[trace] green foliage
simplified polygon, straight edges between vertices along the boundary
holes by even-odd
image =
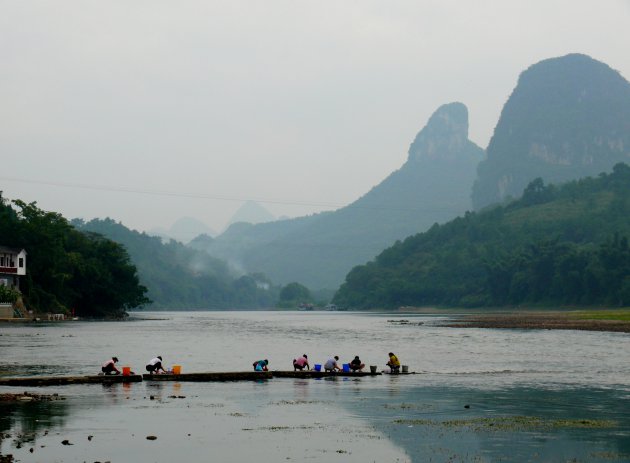
[[[7,246],[26,249],[28,253],[27,275],[22,281],[22,291],[26,305],[40,312],[68,312],[75,309],[76,315],[89,317],[122,316],[127,309],[138,307],[150,301],[145,297],[146,289],[139,283],[135,268],[130,262],[129,257],[121,246],[98,235],[81,233],[73,228],[60,214],[39,209],[36,204],[15,200],[12,207],[0,195],[0,242]]]
[[[627,237],[630,233],[630,167],[618,163],[611,173],[568,183],[560,187],[547,186],[540,178],[529,184],[520,200],[479,213],[471,213],[440,226],[436,225],[427,232],[410,237],[385,250],[373,262],[353,268],[334,298],[336,304],[356,308],[440,305],[451,306],[585,305],[630,306],[630,248]]]
[[[280,292],[278,306],[285,308],[293,308],[298,306],[298,304],[312,302],[312,296],[308,288],[296,282],[292,282],[283,287]]]
[[[73,221],[73,225],[83,231],[101,234],[125,247],[137,267],[140,280],[148,289],[148,297],[153,301],[152,308],[184,309],[254,309],[275,307],[279,291],[262,273],[236,277],[231,274],[225,261],[210,256],[205,252],[182,244],[173,240],[163,243],[161,238],[155,237],[129,229],[111,219],[96,219],[87,223],[77,220]]]
[[[14,303],[19,299],[20,293],[13,289],[3,285],[0,285],[0,302],[9,303]]]

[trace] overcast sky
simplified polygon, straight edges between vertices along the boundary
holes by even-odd
[[[77,0],[47,1],[0,0],[0,187],[6,198],[36,201],[43,209],[57,211],[69,218],[110,217],[138,230],[169,226],[180,217],[193,216],[219,231],[246,199],[257,200],[275,215],[297,216],[334,209],[354,201],[406,161],[408,146],[438,105],[459,100],[469,107],[471,139],[485,149],[503,106],[523,69],[543,59],[575,52],[589,54],[630,78],[630,0],[547,0],[413,1],[185,0]]]

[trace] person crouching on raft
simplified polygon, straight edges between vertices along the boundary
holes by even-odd
[[[400,362],[394,353],[391,352],[387,355],[389,355],[389,360],[386,365],[390,367],[391,369],[391,373],[399,373],[400,371]]]
[[[253,363],[254,371],[268,371],[268,365],[269,361],[266,359],[262,360],[260,360]]]
[[[114,356],[110,359],[102,364],[102,368],[101,369],[103,374],[108,375],[117,375],[121,373],[120,370],[118,370],[114,364],[118,362],[118,358]]]
[[[365,364],[360,361],[359,356],[355,356],[353,360],[350,363],[350,368],[353,372],[360,371],[365,367]]]
[[[152,359],[146,366],[146,369],[150,374],[157,373],[161,370],[162,373],[166,373],[162,365],[162,357],[160,356],[156,356],[158,357]]]
[[[333,372],[336,370],[341,371],[342,369],[338,364],[339,357],[338,356],[334,356],[333,358],[328,359],[324,366],[324,370],[327,371]]]
[[[310,366],[308,360],[308,358],[306,354],[302,354],[304,355],[298,358],[299,359],[294,359],[293,362],[294,371],[298,370],[298,368],[301,372],[305,367],[309,370],[310,370]]]

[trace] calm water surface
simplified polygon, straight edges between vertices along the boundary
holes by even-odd
[[[321,363],[334,354],[346,362],[358,354],[367,365],[383,367],[391,350],[418,375],[314,380],[280,379],[258,382],[220,383],[151,383],[28,388],[33,392],[61,394],[66,400],[54,402],[0,405],[0,430],[6,437],[0,442],[0,454],[13,454],[18,461],[127,461],[142,462],[191,461],[415,461],[630,461],[630,335],[574,331],[463,329],[439,327],[446,317],[357,314],[322,312],[163,312],[134,314],[142,320],[123,322],[74,322],[17,326],[0,325],[0,376],[95,374],[104,360],[114,355],[140,373],[149,359],[161,354],[166,365],[181,364],[184,372],[251,370],[252,361],[268,357],[271,369],[290,370],[293,358],[306,352],[313,363]],[[0,392],[16,390],[0,386]],[[73,445],[60,444],[67,438]]]

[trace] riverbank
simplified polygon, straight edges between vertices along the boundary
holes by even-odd
[[[453,319],[443,326],[462,328],[490,328],[513,329],[551,329],[597,331],[618,332],[630,333],[630,309],[619,309],[615,310],[593,310],[538,312],[527,311],[466,315]]]

